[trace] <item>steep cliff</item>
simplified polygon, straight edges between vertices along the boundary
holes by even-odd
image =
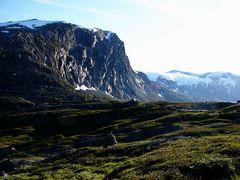
[[[132,70],[127,56],[125,52],[124,44],[115,33],[98,29],[87,29],[70,23],[41,21],[35,19],[31,20],[0,24],[0,52],[1,94],[28,96],[27,97],[48,95],[52,93],[64,95],[73,93],[78,90],[83,91],[100,91],[110,97],[112,96],[118,99],[125,100],[134,99],[146,101],[158,100],[162,100],[154,91],[150,90],[144,79]]]

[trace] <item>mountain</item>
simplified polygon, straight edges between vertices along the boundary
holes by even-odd
[[[144,79],[135,72],[133,70],[126,54],[124,44],[115,33],[95,28],[91,29],[84,28],[80,26],[64,22],[56,21],[44,21],[33,19],[32,20],[13,22],[9,22],[0,24],[0,74],[1,88],[0,93],[3,95],[20,96],[32,99],[36,98],[57,97],[75,97],[78,91],[82,93],[99,94],[123,100],[137,99],[143,101],[155,101],[165,99],[158,95],[158,93],[152,90],[151,85],[147,84],[148,78]]]
[[[211,72],[200,74],[175,70],[160,74],[156,81],[159,85],[175,92],[183,93],[188,96],[195,97],[203,100],[212,101],[237,101],[240,97],[240,76],[231,73],[225,72]]]
[[[148,78],[152,81],[156,81],[157,79],[160,75],[159,73],[150,72],[146,72]]]

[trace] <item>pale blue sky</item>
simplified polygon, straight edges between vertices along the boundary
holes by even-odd
[[[0,22],[31,19],[34,18],[45,20],[61,20],[81,25],[88,28],[97,27],[116,32],[125,43],[127,54],[134,69],[138,70],[160,72],[176,69],[187,71],[199,72],[214,71],[228,71],[240,74],[239,66],[240,58],[240,0],[8,0],[0,0]]]

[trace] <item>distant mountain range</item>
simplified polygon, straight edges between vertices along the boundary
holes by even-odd
[[[189,72],[185,72],[176,70],[174,70],[164,73],[147,73],[148,77],[153,81],[158,83],[159,85],[168,89],[172,91],[182,93],[188,96],[198,98],[202,100],[213,101],[235,101],[240,99],[240,76],[227,72],[211,72],[200,74],[193,73]]]

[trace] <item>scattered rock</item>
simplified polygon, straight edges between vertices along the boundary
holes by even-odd
[[[105,145],[110,146],[112,146],[118,143],[116,139],[116,137],[111,131],[107,136],[106,140]]]
[[[138,104],[138,101],[136,99],[132,99],[126,103],[128,106],[134,106]]]
[[[203,127],[210,128],[214,128],[223,126],[227,125],[224,123],[210,123],[212,124],[203,125]]]
[[[81,137],[81,139],[75,144],[79,147],[96,146],[103,146],[105,147],[112,146],[118,143],[115,135],[111,132],[107,134],[103,134],[96,136],[98,137]]]
[[[3,180],[9,179],[9,178],[8,174],[3,171],[2,170],[1,175],[3,178]]]
[[[0,160],[2,160],[6,158],[9,159],[8,156],[9,155],[15,151],[17,150],[12,146],[8,146],[8,147],[0,149]]]
[[[46,159],[46,161],[52,160],[56,159],[65,158],[74,154],[77,150],[78,149],[72,148],[68,150],[66,150],[64,151],[56,154]]]
[[[226,134],[230,134],[232,132],[230,131],[225,131],[222,133]]]

